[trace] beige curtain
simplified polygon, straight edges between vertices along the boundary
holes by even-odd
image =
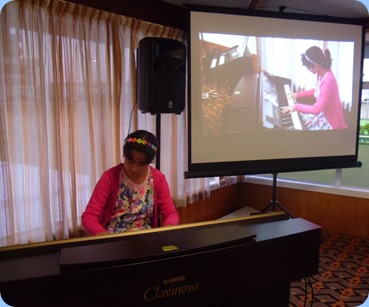
[[[0,52],[0,246],[4,246],[62,239],[77,236],[81,228],[80,218],[96,182],[104,170],[118,163],[121,159],[123,141],[128,132],[140,128],[156,132],[155,116],[143,114],[136,107],[135,59],[138,42],[146,36],[164,37],[183,40],[183,33],[178,30],[141,21],[75,4],[50,0],[27,1],[22,0],[7,3],[1,12]],[[175,202],[182,207],[200,195],[209,194],[206,179],[184,180],[183,175],[186,165],[186,111],[179,116],[169,114],[162,117],[162,144],[161,169],[167,176]]]

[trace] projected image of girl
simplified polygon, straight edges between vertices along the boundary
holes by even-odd
[[[297,103],[291,106],[283,107],[281,113],[289,113],[296,112],[303,113],[309,130],[340,129],[347,128],[343,113],[343,109],[339,93],[337,81],[331,69],[332,61],[331,54],[328,48],[324,50],[316,46],[312,46],[303,54],[301,56],[302,65],[306,67],[310,72],[317,75],[317,80],[316,87],[312,89],[289,94],[288,98],[296,99],[297,102],[304,98],[311,97],[315,97],[315,103],[311,105],[301,103]]]

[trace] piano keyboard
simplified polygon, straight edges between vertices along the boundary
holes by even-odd
[[[261,74],[260,79],[260,91],[261,95],[260,100],[260,104],[263,126],[267,128],[282,128],[290,130],[305,130],[306,128],[305,121],[301,114],[297,112],[287,113],[282,112],[283,108],[294,105],[295,103],[294,99],[288,99],[288,96],[291,92],[291,80],[283,77],[270,75]]]
[[[286,120],[286,125],[287,127],[288,123],[291,123],[291,129],[292,127],[297,130],[302,130],[302,126],[297,112],[293,112],[289,114],[285,114],[283,115],[288,115],[287,117],[283,116],[282,122],[284,123]],[[290,85],[285,83],[284,88],[286,96],[287,97],[289,93],[291,93]],[[287,100],[288,102],[288,106],[291,106],[295,104],[295,102],[292,98],[288,98]]]

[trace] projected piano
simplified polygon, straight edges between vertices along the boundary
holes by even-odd
[[[297,112],[286,114],[281,114],[281,108],[292,105],[296,102],[292,99],[288,99],[287,96],[291,91],[291,80],[289,79],[277,76],[269,76],[265,74],[260,74],[260,101],[262,121],[264,127],[269,128],[281,128],[299,130],[307,129],[305,127],[304,121]]]
[[[0,293],[5,302],[12,306],[22,307],[65,306],[210,306],[220,303],[226,307],[236,301],[248,306],[267,306],[280,307],[289,305],[289,292],[290,282],[318,273],[320,235],[321,227],[302,219],[290,219],[283,213],[273,213],[233,219],[168,227],[127,234],[69,240],[58,243],[37,244],[33,247],[0,249]]]

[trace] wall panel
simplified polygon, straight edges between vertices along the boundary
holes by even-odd
[[[354,235],[369,238],[369,199],[360,198],[317,192],[307,191],[277,187],[277,200],[280,204],[283,207],[295,217],[300,217],[322,226],[324,230]],[[248,183],[239,183],[234,185],[213,191],[209,199],[199,201],[189,205],[185,208],[179,208],[179,212],[181,217],[181,223],[186,223],[212,220],[228,214],[244,206],[248,206],[261,211],[267,207],[272,198],[272,188],[271,186]]]

